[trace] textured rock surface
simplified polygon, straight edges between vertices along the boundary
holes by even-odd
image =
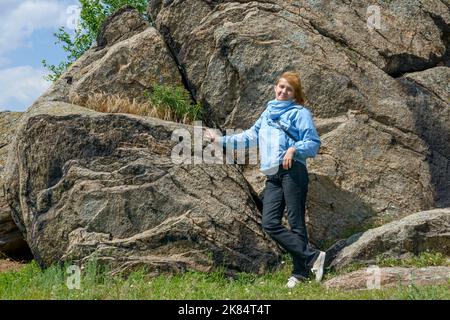
[[[417,286],[433,285],[448,284],[450,280],[450,267],[446,266],[433,266],[435,267],[417,268],[412,268],[394,267],[374,269],[373,267],[368,269],[360,270],[330,279],[324,283],[325,287],[329,289],[339,289],[348,290],[385,288],[403,286],[408,286],[412,285]],[[379,280],[375,280],[375,276],[379,276]]]
[[[135,267],[144,265],[154,272],[193,270],[209,270],[221,265],[230,270],[262,272],[278,262],[279,252],[275,245],[260,229],[260,217],[247,182],[234,166],[204,165],[174,165],[170,157],[172,148],[177,142],[171,140],[173,129],[192,128],[157,119],[115,114],[101,114],[73,105],[57,102],[47,102],[33,107],[22,119],[15,138],[5,171],[6,189],[8,202],[26,235],[27,241],[39,265],[48,266],[61,260],[82,261],[93,256],[103,262],[111,263],[116,271],[127,271]]]
[[[100,115],[76,106],[49,102],[56,101],[69,102],[78,97],[82,100],[92,93],[118,94],[129,99],[141,99],[144,91],[156,82],[186,86],[194,97],[208,110],[205,123],[222,128],[248,128],[265,108],[265,103],[273,97],[273,83],[284,70],[296,69],[301,73],[308,102],[322,140],[319,155],[308,163],[310,178],[307,221],[311,241],[319,246],[352,233],[431,208],[450,206],[450,164],[449,9],[442,1],[328,1],[220,1],[198,0],[174,1],[150,0],[148,11],[155,22],[156,30],[132,10],[125,8],[106,21],[98,38],[98,44],[79,59],[29,111],[16,144],[17,150],[10,154],[9,179],[10,205],[38,260],[44,265],[59,259],[78,259],[97,254],[106,261],[122,255],[117,268],[130,268],[141,263],[164,269],[191,267],[206,269],[208,258],[198,252],[204,248],[216,253],[203,239],[197,244],[186,230],[198,230],[189,222],[193,214],[200,214],[199,230],[209,232],[216,227],[216,216],[211,220],[202,214],[217,214],[225,210],[222,206],[212,207],[213,200],[200,191],[210,188],[186,175],[178,185],[189,198],[195,190],[202,205],[192,200],[197,211],[174,215],[182,220],[179,224],[166,207],[171,204],[185,208],[179,202],[181,192],[173,186],[162,198],[141,186],[154,183],[163,189],[174,185],[169,178],[182,176],[182,169],[166,164],[168,147],[159,142],[167,140],[168,129],[152,129],[155,122],[122,115]],[[182,167],[194,177],[210,175],[212,184],[234,174],[254,187],[241,194],[239,188],[229,187],[240,194],[232,196],[234,207],[250,216],[259,214],[244,199],[254,192],[261,196],[266,179],[253,167]],[[240,249],[232,249],[232,258],[213,258],[215,264],[222,260],[232,268],[254,269],[261,259],[263,268],[271,264],[275,255],[256,223],[250,229],[258,236],[245,239],[252,246],[262,245],[253,264],[239,257]],[[192,247],[192,260],[186,251],[176,251],[169,259],[160,252],[170,248],[153,244],[180,238],[180,233]],[[147,210],[171,219],[156,229],[152,221],[136,227],[126,208],[139,215]],[[378,5],[381,12],[380,28],[372,29],[366,24],[375,12],[368,10],[370,5]],[[422,243],[427,234],[416,232],[411,238],[413,243]],[[237,232],[223,237],[237,245]],[[155,205],[138,207],[142,201],[155,201]],[[156,128],[178,125],[157,122]],[[420,246],[406,246],[408,250],[423,250]],[[58,239],[63,239],[67,246],[57,247]],[[143,151],[148,144],[154,147],[151,152]],[[229,244],[221,241],[220,253]],[[71,221],[62,227],[58,219]],[[267,249],[270,253],[266,259],[261,252]],[[106,231],[99,225],[107,225],[110,231]],[[45,132],[36,132],[37,128],[45,128]]]
[[[438,209],[412,214],[400,220],[389,223],[378,228],[372,229],[361,234],[354,238],[352,243],[341,250],[336,257],[331,263],[331,267],[340,269],[350,264],[355,262],[368,264],[373,263],[378,255],[398,258],[402,258],[428,250],[442,253],[446,255],[450,255],[450,208]]]
[[[403,110],[381,107],[393,98],[401,98],[400,88],[390,75],[418,70],[449,62],[446,53],[447,38],[444,33],[450,20],[448,9],[442,2],[436,0],[420,6],[420,1],[394,1],[388,4],[383,1],[356,1],[350,6],[344,1],[327,2],[307,1],[258,1],[244,2],[222,1],[218,3],[203,0],[171,1],[151,0],[149,6],[149,12],[185,70],[193,90],[213,109],[219,123],[245,128],[252,124],[264,109],[264,103],[273,96],[271,85],[282,70],[289,68],[298,69],[302,73],[309,104],[318,116],[336,116],[350,109],[363,109],[376,115],[383,115],[399,126],[406,127],[410,126],[407,107],[400,102]],[[377,4],[382,12],[382,25],[380,30],[368,28],[366,17],[368,6]],[[430,59],[426,63],[414,62]]]
[[[9,146],[11,141],[18,121],[23,113],[19,112],[0,112],[0,188],[0,253],[3,253],[7,255],[17,253],[27,248],[26,242],[24,240],[22,235],[13,220],[10,209],[6,201],[5,197],[3,181],[3,171],[9,150]]]
[[[423,139],[427,146],[428,150],[427,159],[432,181],[436,194],[436,202],[439,206],[446,207],[450,206],[450,135],[450,69],[447,64],[447,67],[438,67],[419,72],[405,74],[399,81],[403,84],[405,89],[409,94],[408,106],[415,112],[416,131]],[[447,30],[447,37],[450,37],[450,30]]]
[[[149,25],[142,17],[138,11],[133,9],[132,7],[127,6],[117,11],[107,18],[100,29],[96,42],[97,48],[102,48],[127,39],[145,30]]]
[[[322,145],[318,156],[309,162],[309,171],[315,178],[311,180],[310,208],[309,215],[315,229],[325,237],[342,235],[347,231],[363,225],[379,225],[386,220],[399,218],[415,211],[432,208],[434,203],[433,195],[432,176],[425,156],[427,148],[426,144],[414,134],[404,133],[397,129],[382,124],[359,112],[349,112],[345,120],[334,129],[321,135]]]
[[[70,102],[75,100],[81,102],[93,93],[103,93],[107,95],[116,94],[124,98],[144,100],[144,90],[151,90],[155,83],[182,86],[182,80],[177,67],[171,56],[163,39],[156,29],[152,27],[134,10],[124,10],[120,11],[105,22],[98,40],[100,45],[90,49],[72,65],[50,89],[41,97],[38,101],[59,101]]]
[[[419,211],[449,205],[450,108],[448,104],[449,29],[450,15],[447,6],[439,0],[427,1],[352,1],[351,5],[346,1],[265,1],[239,2],[225,1],[215,2],[199,0],[175,1],[152,0],[148,10],[184,72],[192,94],[211,110],[208,121],[220,127],[248,128],[264,110],[266,101],[273,99],[273,83],[283,70],[294,69],[301,72],[309,107],[313,112],[323,143],[318,157],[310,162],[311,183],[308,215],[313,241],[332,240],[361,225],[375,225]],[[377,5],[381,14],[379,29],[368,28],[368,21],[375,17],[370,5]],[[263,180],[248,168],[246,175],[259,193],[262,188]]]

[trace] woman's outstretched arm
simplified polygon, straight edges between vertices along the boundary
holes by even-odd
[[[216,143],[223,147],[232,146],[232,149],[237,149],[257,147],[258,143],[258,135],[261,124],[263,118],[264,112],[259,118],[252,127],[246,130],[241,133],[237,134],[222,136],[218,136],[213,134],[212,138],[211,135],[211,130],[209,134],[207,132],[207,137],[211,137],[211,139],[211,141]]]

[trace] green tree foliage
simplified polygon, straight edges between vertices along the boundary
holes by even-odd
[[[70,35],[64,27],[60,27],[57,33],[55,33],[56,40],[55,44],[60,44],[67,55],[65,60],[56,65],[48,64],[44,58],[41,63],[51,72],[46,78],[51,81],[56,81],[66,69],[84,53],[88,50],[95,41],[102,24],[110,14],[126,5],[136,8],[140,13],[144,14],[147,7],[148,0],[79,0],[81,8],[79,25],[74,34]]]

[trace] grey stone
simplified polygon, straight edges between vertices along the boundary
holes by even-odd
[[[416,286],[444,285],[449,283],[450,277],[450,266],[433,266],[422,268],[413,267],[415,268],[393,267],[379,268],[373,266],[370,268],[360,270],[353,272],[327,280],[324,284],[327,289],[354,290],[364,290],[377,289],[405,287]]]
[[[247,182],[235,166],[196,164],[175,165],[171,160],[171,150],[178,141],[170,140],[175,129],[192,130],[192,127],[148,117],[141,117],[122,114],[104,114],[61,102],[45,102],[34,106],[22,119],[11,147],[5,173],[7,201],[15,218],[26,235],[26,239],[37,262],[44,267],[63,261],[70,261],[83,264],[90,258],[110,264],[115,272],[127,272],[143,265],[154,274],[192,270],[209,271],[222,266],[228,271],[264,272],[279,261],[280,251],[260,227],[260,215]]]
[[[21,233],[17,227],[11,215],[11,211],[6,201],[4,188],[3,173],[5,164],[10,146],[11,141],[13,137],[16,126],[23,112],[0,112],[0,191],[0,255],[4,254],[8,256],[14,255],[20,252],[27,250],[28,247]]]
[[[442,1],[354,1],[350,4],[346,1],[219,1],[188,0],[184,1],[156,1],[149,1],[148,11],[184,73],[189,90],[209,111],[204,122],[220,128],[250,128],[265,108],[267,101],[273,99],[273,84],[284,70],[297,70],[301,75],[307,99],[306,105],[312,112],[323,142],[318,157],[308,162],[311,179],[308,220],[312,241],[318,244],[338,239],[359,226],[374,227],[419,211],[449,205],[450,109],[448,103],[448,27],[450,20],[449,8]],[[264,180],[250,167],[244,171],[258,194],[262,194]],[[368,25],[378,8],[381,15],[380,27],[372,28]]]
[[[37,102],[48,101],[62,101],[70,103],[75,101],[79,104],[83,104],[89,96],[95,94],[116,95],[129,100],[146,101],[145,92],[151,92],[154,84],[177,86],[183,86],[182,79],[177,66],[172,57],[163,39],[156,29],[150,26],[136,10],[130,10],[125,8],[109,18],[104,24],[99,37],[100,44],[91,48],[83,55],[39,98]]]
[[[389,223],[377,228],[369,230],[357,236],[357,238],[346,242],[350,245],[345,246],[336,256],[330,264],[330,268],[340,269],[353,263],[374,264],[377,257],[405,258],[427,251],[439,252],[448,256],[450,255],[450,208],[443,208],[420,212],[410,215],[400,220]]]

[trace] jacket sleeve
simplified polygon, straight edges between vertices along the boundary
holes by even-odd
[[[315,127],[311,114],[308,110],[304,110],[299,117],[296,122],[296,126],[299,131],[299,135],[300,139],[294,145],[296,151],[295,153],[302,158],[314,157],[317,155],[321,142],[318,134]]]
[[[264,111],[259,118],[252,127],[246,130],[241,133],[237,134],[223,136],[218,139],[218,144],[225,148],[231,144],[233,150],[238,149],[257,147],[258,143],[258,135],[264,115]]]

